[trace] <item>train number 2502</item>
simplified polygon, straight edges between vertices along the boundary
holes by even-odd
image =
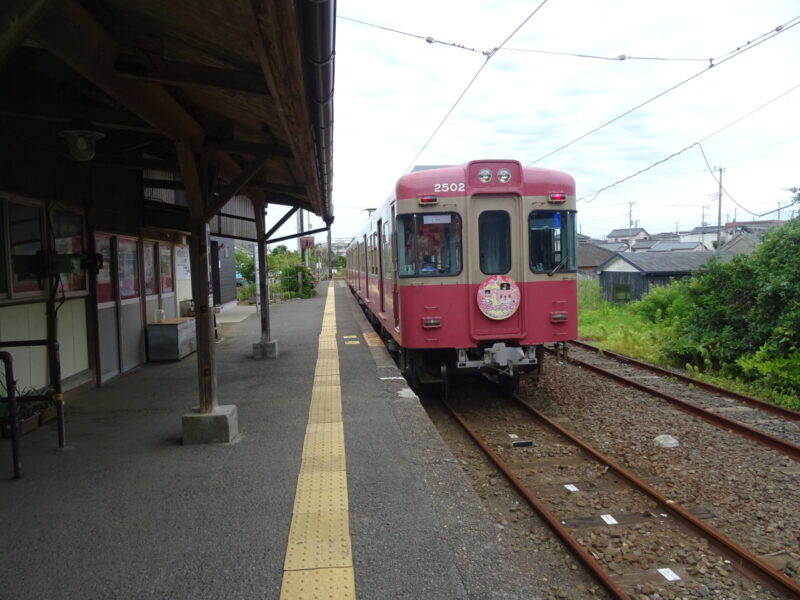
[[[438,183],[434,184],[434,192],[461,192],[465,191],[465,182],[459,183]]]

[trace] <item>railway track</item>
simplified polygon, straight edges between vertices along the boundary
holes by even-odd
[[[513,405],[501,404],[510,400],[486,401],[485,394],[500,393],[488,388],[476,394],[474,390],[459,395],[457,403],[444,401],[453,416],[511,484],[591,572],[612,598],[640,598],[643,590],[673,587],[679,597],[771,598],[800,598],[800,586],[710,526],[702,517],[713,518],[713,513],[707,509],[688,510],[610,458],[604,455],[517,397]]]
[[[733,431],[788,456],[796,461],[800,461],[800,413],[774,405],[689,378],[680,374],[610,352],[600,352],[596,347],[580,342],[570,342],[569,362],[631,387],[666,400],[678,409],[701,418],[721,428]]]

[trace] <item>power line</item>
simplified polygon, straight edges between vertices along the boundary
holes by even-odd
[[[665,158],[656,162],[645,168],[640,170],[635,173],[602,188],[594,193],[591,199],[582,198],[578,199],[587,202],[593,202],[599,194],[635,177],[659,165],[664,163],[698,145],[705,160],[701,144],[712,137],[725,130],[782,98],[800,87],[800,83],[796,85],[752,110],[701,139],[672,154]],[[756,215],[740,205],[728,194],[735,203],[748,213]],[[722,189],[727,195],[727,190]],[[707,159],[706,162],[710,170]]]
[[[637,60],[664,61],[683,61],[706,62],[714,59],[702,58],[645,57],[622,54],[610,57],[580,53],[561,52],[521,48],[502,48],[505,51],[536,53],[612,61]],[[416,34],[397,29],[344,16],[338,15],[337,18],[351,22],[418,39],[430,44],[440,44],[480,54],[487,55],[501,48],[497,48],[491,50],[480,50],[464,44],[439,40],[431,36]]]
[[[740,208],[749,214],[755,217],[762,217],[779,211],[792,206],[794,202],[784,206],[779,206],[777,209],[760,214],[755,213],[746,208],[731,196],[714,174],[714,169],[712,169],[703,149],[701,145],[697,144],[700,148],[701,153],[711,176],[719,186],[720,189]]]
[[[461,44],[450,42],[446,42],[436,39],[431,36],[426,36],[407,32],[367,22],[339,15],[338,14],[337,18],[348,21],[398,34],[407,36],[422,40],[430,44],[441,44],[477,53],[485,54],[487,53]]]
[[[661,57],[644,57],[622,54],[612,57],[587,54],[563,52],[520,48],[504,48],[503,50],[509,52],[518,52],[537,53],[572,57],[613,61],[637,60],[658,61],[682,61],[707,62],[711,59],[705,58],[683,58]]]
[[[709,67],[672,86],[666,90],[630,109],[597,127],[550,152],[527,164],[528,167],[549,157],[613,123],[698,77],[713,68],[737,56],[784,32],[800,23],[800,17],[796,17],[785,24],[779,26],[760,36],[753,41],[749,41],[736,49],[726,54],[724,58],[715,63],[711,59]]]
[[[485,54],[486,59],[451,107],[450,108],[419,151],[409,164],[405,171],[406,173],[410,171],[418,159],[444,124],[488,63],[495,54],[500,49],[543,7],[547,0],[543,0],[520,24],[511,34],[507,36],[501,44]]]

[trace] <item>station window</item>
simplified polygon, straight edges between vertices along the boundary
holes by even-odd
[[[458,214],[450,212],[401,215],[397,217],[398,276],[405,277],[453,276],[461,273],[462,249],[462,233],[461,219]]]
[[[8,214],[10,251],[12,274],[11,291],[16,294],[30,294],[44,291],[45,279],[42,275],[41,261],[42,243],[42,209],[35,206],[8,202]]]
[[[156,259],[156,244],[145,240],[143,247],[144,279],[144,283],[145,295],[154,295],[158,293],[155,261]]]
[[[50,216],[55,252],[62,255],[73,255],[73,272],[60,274],[60,283],[64,292],[86,291],[87,287],[87,278],[85,269],[80,268],[79,260],[74,258],[84,253],[83,217],[79,214],[58,209],[54,209]]]
[[[489,275],[506,273],[510,270],[511,262],[511,245],[510,216],[505,210],[483,211],[478,218],[480,268],[483,273]]]
[[[7,266],[8,249],[6,246],[6,240],[7,236],[3,234],[3,238],[0,242],[0,296],[5,296],[8,292],[8,264]],[[5,231],[5,208],[4,203],[0,199],[0,231]]]
[[[577,261],[575,225],[575,211],[532,211],[529,216],[529,247],[530,267],[535,273],[562,271],[577,271]]]
[[[159,259],[159,273],[161,286],[160,293],[169,293],[174,291],[173,282],[173,274],[172,251],[171,246],[163,245],[158,245]]]
[[[140,293],[139,281],[138,250],[138,242],[134,239],[129,239],[119,237],[117,243],[117,264],[119,276],[119,293],[122,300],[139,297]]]

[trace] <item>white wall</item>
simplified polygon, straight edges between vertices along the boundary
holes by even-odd
[[[58,334],[62,375],[62,379],[86,370],[89,366],[85,298],[78,298],[64,302],[58,313]],[[0,307],[0,340],[24,340],[45,339],[47,335],[46,314],[46,305],[43,301],[37,303]],[[21,393],[30,388],[36,389],[46,386],[49,381],[49,374],[46,346],[33,346],[32,347],[2,348],[12,354],[14,374],[18,389]]]

